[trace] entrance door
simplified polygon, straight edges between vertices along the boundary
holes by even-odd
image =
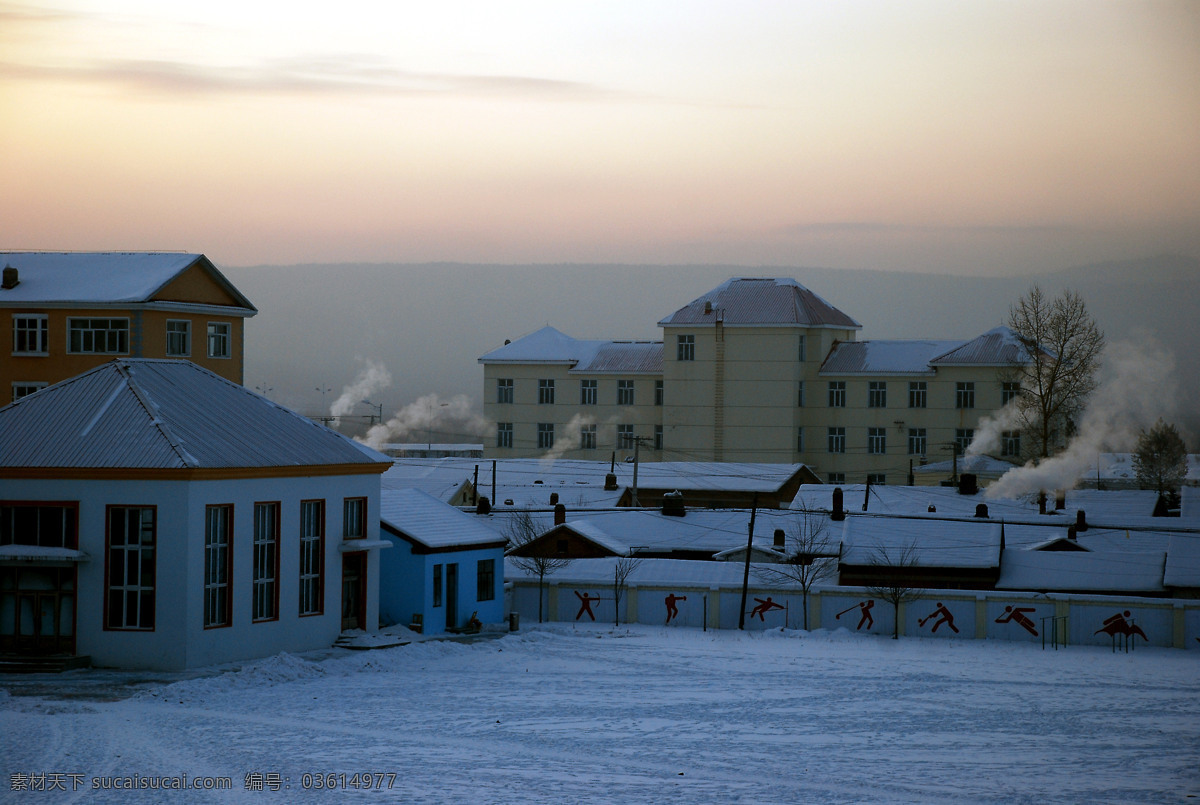
[[[365,629],[365,595],[366,591],[365,578],[365,552],[349,552],[342,555],[343,576],[342,581],[342,613],[341,626],[342,630],[353,629]]]
[[[75,598],[76,568],[68,567],[0,567],[0,651],[28,654],[73,654],[75,650]]]
[[[457,627],[457,577],[458,563],[446,564],[446,629],[452,629]]]

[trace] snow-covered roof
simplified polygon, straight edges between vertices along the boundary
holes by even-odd
[[[702,585],[741,588],[744,570],[740,563],[732,562],[646,558],[640,560],[627,579],[627,584],[645,586]],[[612,585],[616,557],[575,559],[554,573],[552,581],[561,587],[598,588]],[[535,579],[537,575],[518,566],[510,557],[505,563],[505,578],[509,580],[518,578]],[[783,586],[751,575],[751,587],[758,589]]]
[[[469,514],[449,505],[418,489],[381,489],[380,522],[430,550],[479,547],[491,545],[500,546],[505,541],[494,529],[480,522],[476,515]]]
[[[1015,464],[983,454],[960,456],[957,460],[957,470],[959,474],[968,473],[984,476],[992,476],[997,477],[1014,468]],[[955,469],[955,461],[951,459],[913,467],[914,474],[930,474],[951,476]]]
[[[644,374],[661,375],[663,371],[663,346],[660,342],[602,342],[587,359],[582,359],[569,371],[573,374]]]
[[[165,252],[0,252],[0,267],[17,268],[19,283],[13,288],[0,290],[0,306],[43,304],[61,305],[75,303],[89,306],[104,303],[144,303],[152,301],[157,293],[186,270],[197,265],[205,271],[251,315],[257,310],[216,268],[203,254]]]
[[[446,503],[450,502],[472,479],[473,468],[434,460],[418,462],[403,459],[394,461],[392,466],[381,476],[381,487],[386,490],[419,489]]]
[[[935,366],[969,365],[974,366],[1007,366],[1028,361],[1028,353],[1015,332],[1005,326],[1000,326],[932,358],[930,362]]]
[[[977,522],[862,516],[846,518],[841,538],[843,547],[841,562],[845,565],[862,566],[875,564],[884,553],[889,561],[897,562],[910,547],[913,564],[918,567],[993,568],[999,565],[1001,523],[983,519]]]
[[[1200,588],[1200,534],[1192,533],[1171,534],[1169,541],[1163,582],[1165,586],[1174,587]]]
[[[862,329],[859,323],[793,279],[787,278],[732,278],[658,322],[659,326],[713,325],[720,320],[725,326],[777,326],[830,327],[842,329]]]
[[[16,401],[0,411],[0,468],[7,470],[35,468],[111,469],[188,469],[267,468],[348,465],[347,471],[380,471],[391,463],[387,457],[186,360],[123,359],[112,361]]]
[[[838,341],[820,367],[820,375],[931,375],[935,373],[930,363],[933,358],[961,345],[960,341],[908,340]]]
[[[867,500],[867,512],[871,514],[907,515],[936,518],[949,517],[974,517],[977,505],[983,503],[988,506],[990,518],[996,520],[1025,513],[1026,509],[1016,501],[986,500],[981,494],[961,495],[954,487],[924,486],[872,485]],[[864,484],[833,485],[827,484],[802,485],[791,505],[793,509],[810,509],[828,511],[832,510],[832,493],[835,488],[843,489],[843,509],[855,513],[862,511],[865,488]],[[932,514],[927,511],[932,504],[937,512]]]
[[[1074,552],[1005,550],[1001,557],[999,578],[996,584],[997,589],[1012,590],[1033,590],[1123,592],[1154,592],[1163,590],[1163,572],[1165,557],[1164,552]]]
[[[638,465],[638,488],[672,490],[775,492],[805,468],[804,463],[782,464],[704,462],[643,462]],[[619,484],[632,486],[633,464],[623,463],[617,465],[616,472]]]
[[[478,359],[479,363],[523,364],[564,364],[573,365],[590,360],[601,346],[609,342],[593,340],[592,341],[573,338],[550,326],[546,326],[536,331],[489,352]]]

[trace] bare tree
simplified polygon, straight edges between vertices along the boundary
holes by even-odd
[[[510,555],[511,560],[521,569],[538,577],[538,623],[543,623],[543,599],[545,595],[545,577],[568,565],[570,560],[566,558],[546,555],[520,556]],[[509,554],[514,550],[530,544],[542,534],[538,521],[527,511],[516,511],[510,515],[503,532],[507,542],[506,550]]]
[[[925,591],[912,585],[912,571],[918,564],[918,551],[915,544],[910,543],[900,548],[878,548],[871,557],[871,566],[879,569],[878,580],[866,587],[872,596],[892,605],[894,617],[893,639],[898,639],[899,623],[899,606],[920,599]]]
[[[1010,310],[1009,325],[1023,345],[1025,354],[1011,370],[1020,382],[1021,392],[1016,399],[1016,420],[1022,432],[1028,434],[1034,457],[1047,458],[1070,433],[1088,397],[1097,386],[1096,375],[1106,338],[1088,311],[1081,296],[1069,290],[1051,300],[1036,283]]]
[[[627,580],[631,573],[642,563],[643,559],[635,558],[631,555],[618,557],[614,565],[613,590],[614,612],[614,626],[619,626],[619,609],[621,600],[627,589]]]
[[[1187,453],[1184,441],[1173,424],[1167,424],[1160,418],[1154,426],[1141,432],[1132,460],[1137,477],[1142,488],[1153,488],[1160,494],[1177,492],[1187,473]]]
[[[837,576],[838,545],[827,536],[828,522],[826,513],[804,509],[798,511],[794,520],[785,531],[785,553],[783,561],[778,564],[760,564],[755,567],[755,575],[765,581],[798,586],[802,593],[803,627],[807,631],[809,627],[808,610],[809,593],[816,584]]]

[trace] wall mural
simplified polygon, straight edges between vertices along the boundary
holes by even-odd
[[[876,602],[872,599],[868,599],[860,602],[835,615],[835,620],[839,620],[842,615],[855,609],[861,610],[861,618],[855,630],[861,630],[865,624],[868,630],[873,628],[874,622],[871,610]]]
[[[952,614],[941,602],[937,602],[936,609],[931,613],[918,621],[919,627],[924,627],[927,622],[936,616],[938,619],[934,624],[930,633],[936,633],[939,627],[944,624],[948,626],[954,632],[958,634],[959,630],[954,623],[954,618]]]

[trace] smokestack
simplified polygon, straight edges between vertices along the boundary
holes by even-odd
[[[19,277],[17,268],[6,265],[2,273],[2,281],[0,281],[0,288],[7,290],[14,288],[19,284]]]
[[[1045,491],[1041,490],[1038,494],[1037,501],[1039,514],[1044,515],[1046,514],[1047,497]]]
[[[566,514],[565,505],[561,504],[556,504],[554,508],[554,525],[564,525]]]
[[[1066,491],[1061,489],[1056,491],[1055,496],[1055,512],[1065,508],[1066,498]]]
[[[977,476],[973,473],[962,473],[960,477],[958,489],[959,494],[966,495],[972,495],[977,494],[978,490],[977,481]]]
[[[663,494],[661,511],[664,516],[673,516],[682,517],[686,514],[683,495],[679,490]]]
[[[989,518],[989,513],[987,505],[983,503],[979,503],[976,507],[975,516],[977,518],[981,518],[985,519]]]
[[[491,509],[489,498],[486,496],[480,496],[476,506],[476,514],[481,515],[486,515],[490,513]]]
[[[845,519],[845,513],[843,509],[843,490],[839,487],[835,487],[832,494],[832,507],[831,520],[836,521],[841,521]]]
[[[1088,528],[1085,511],[1081,509],[1077,511],[1076,524],[1075,528],[1078,533],[1086,532]]]
[[[559,494],[556,492],[552,492],[549,497],[549,501],[551,505],[556,505],[559,501]]]
[[[785,549],[785,533],[783,529],[775,529],[774,534],[774,541],[773,545],[775,549],[782,551]]]

